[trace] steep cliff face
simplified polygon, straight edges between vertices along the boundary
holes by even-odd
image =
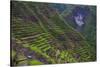
[[[53,4],[47,3],[27,2],[16,1],[12,1],[11,4],[11,27],[12,39],[11,37],[12,43],[12,65],[30,65],[47,64],[65,63],[81,62],[90,61],[94,61],[96,60],[95,49],[95,45],[94,48],[88,42],[81,33],[77,31],[69,24],[69,19],[68,21],[64,19],[64,18],[58,10],[51,6]]]

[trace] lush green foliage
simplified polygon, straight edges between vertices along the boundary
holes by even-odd
[[[87,22],[85,29],[83,32],[79,32],[74,29],[73,25],[70,24],[70,19],[65,20],[63,15],[70,15],[71,13],[69,8],[69,13],[62,14],[57,11],[57,10],[50,6],[50,4],[38,3],[26,2],[16,1],[12,1],[11,4],[11,22],[12,44],[12,57],[11,55],[12,61],[12,65],[16,66],[21,65],[32,65],[47,64],[66,63],[80,62],[95,61],[96,59],[96,43],[95,45],[96,37],[95,21],[96,19],[91,18],[91,16],[88,16],[86,20]],[[93,10],[93,15],[95,16],[94,9],[91,11],[91,15]],[[65,13],[68,9],[65,9],[65,11],[61,13]],[[74,8],[73,6],[72,8]],[[91,7],[90,9],[92,9]],[[91,31],[91,35],[90,33]]]

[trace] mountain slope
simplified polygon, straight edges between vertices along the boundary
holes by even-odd
[[[13,53],[12,60],[12,65],[29,65],[46,64],[64,63],[82,62],[87,61],[93,61],[95,60],[94,56],[96,56],[92,54],[93,50],[91,47],[91,46],[81,34],[70,26],[63,18],[56,9],[52,8],[49,4],[45,3],[29,2],[17,1],[11,1],[11,29],[12,37],[11,39],[13,43],[12,44],[12,49]],[[22,60],[18,59],[16,58],[20,58],[22,59]],[[25,57],[24,59],[21,58],[23,57]],[[22,57],[19,56],[20,54]],[[24,61],[24,63],[21,62]]]

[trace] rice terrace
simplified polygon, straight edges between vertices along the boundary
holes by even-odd
[[[36,2],[26,1],[12,1],[10,2],[11,6],[11,24],[10,22],[11,30],[11,66],[23,66],[38,65],[53,64],[76,63],[83,62],[87,62],[96,61],[96,6],[94,5],[79,5],[69,4],[51,3]]]

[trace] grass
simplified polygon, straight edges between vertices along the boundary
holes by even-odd
[[[31,60],[27,63],[29,63],[29,65],[39,65],[43,64],[43,63],[37,60]]]

